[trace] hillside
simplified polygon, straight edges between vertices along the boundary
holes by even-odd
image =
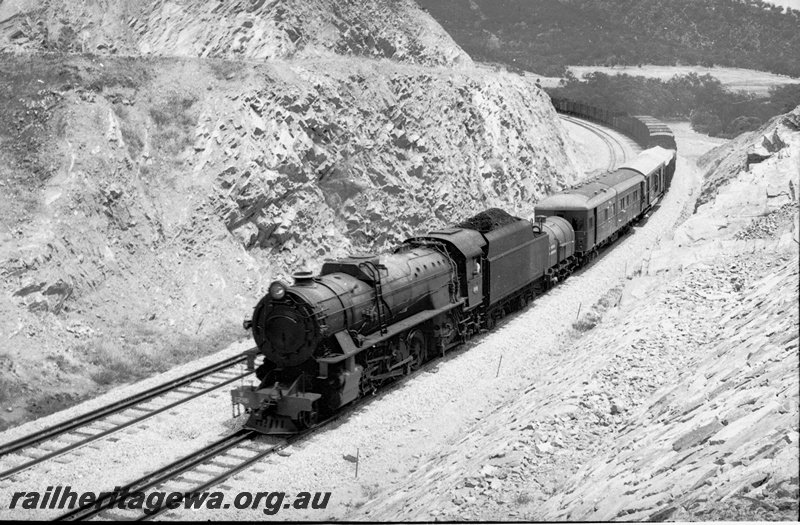
[[[517,366],[494,380],[500,390],[519,375],[527,375],[528,387],[481,405],[476,418],[467,422],[440,447],[418,444],[417,464],[384,483],[377,474],[361,483],[374,486],[347,516],[352,519],[397,520],[648,521],[795,520],[798,515],[800,385],[798,255],[800,232],[797,186],[800,169],[800,108],[750,134],[707,153],[699,170],[689,158],[681,157],[672,187],[656,213],[591,268],[565,282],[560,288],[539,299],[532,309],[509,321],[497,335],[469,352],[493,356],[513,347]],[[575,303],[593,297],[598,279],[609,283],[609,290],[588,312]],[[573,330],[550,347],[552,326],[568,314]],[[415,421],[416,434],[438,436],[439,430]],[[679,137],[678,147],[685,154],[697,152],[696,144]],[[376,425],[375,416],[365,413],[370,429]],[[521,332],[529,332],[527,345],[519,342]],[[694,200],[701,196],[703,204],[694,210]],[[382,456],[373,451],[373,463]]]
[[[358,251],[384,251],[413,233],[441,226],[493,205],[524,215],[543,194],[575,182],[578,172],[575,157],[546,95],[522,77],[477,68],[433,20],[409,2],[322,0],[315,2],[127,2],[108,0],[101,2],[3,2],[0,6],[0,42],[15,52],[0,55],[0,119],[10,124],[0,129],[0,375],[0,427],[45,414],[124,383],[213,352],[234,339],[247,336],[240,326],[273,278],[287,278],[298,268],[318,269],[323,259]],[[73,35],[66,50],[86,49],[87,54],[42,53],[60,45],[58,35]]]
[[[308,58],[334,54],[394,59],[399,61],[429,65],[470,64],[470,59],[452,41],[436,22],[417,8],[411,0],[388,2],[372,1],[357,3],[344,0],[319,0],[312,2],[300,0],[227,0],[222,2],[151,0],[140,2],[122,2],[115,0],[83,2],[7,0],[0,3],[0,52],[41,51],[92,53],[103,55],[182,56],[260,61],[273,59]]]
[[[546,76],[562,76],[567,65],[637,65],[641,64],[674,65],[686,64],[715,65],[763,70],[800,77],[800,11],[787,10],[755,0],[742,1],[724,0],[674,0],[668,3],[657,0],[636,1],[632,0],[505,0],[501,2],[490,0],[419,0],[419,4],[427,9],[453,37],[458,44],[476,60],[505,63]]]
[[[554,88],[548,88],[547,93],[552,97],[579,101],[615,112],[620,111],[632,114],[648,114],[662,119],[690,121],[695,131],[717,137],[732,138],[744,132],[755,130],[773,117],[790,111],[800,104],[800,84],[790,84],[771,88],[767,97],[757,97],[747,93],[729,91],[718,79],[710,75],[700,76],[696,74],[677,75],[667,80],[622,74],[610,75],[597,71],[586,73],[581,80],[570,74]]]

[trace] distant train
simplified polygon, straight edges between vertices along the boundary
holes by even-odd
[[[241,406],[250,415],[245,427],[269,434],[291,434],[310,427],[342,407],[419,368],[426,361],[442,354],[483,330],[491,329],[501,317],[528,304],[534,297],[563,280],[643,217],[666,192],[675,168],[674,140],[668,131],[652,125],[648,118],[619,119],[646,144],[659,142],[622,167],[584,185],[549,196],[537,204],[534,221],[514,217],[498,209],[487,210],[459,224],[408,239],[389,255],[355,255],[325,262],[318,277],[308,272],[296,272],[294,284],[273,282],[244,327],[251,330],[257,346],[247,363],[259,380],[258,386],[242,386],[231,392],[235,415],[241,414]],[[264,362],[256,368],[256,356],[264,355]],[[608,115],[590,116],[604,122]],[[576,113],[586,107],[571,107]]]
[[[624,112],[614,112],[592,106],[588,104],[561,98],[551,98],[553,105],[558,112],[596,121],[618,130],[630,136],[645,149],[658,146],[668,149],[677,150],[674,134],[667,125],[651,116],[632,116]]]

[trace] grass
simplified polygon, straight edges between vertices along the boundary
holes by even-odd
[[[241,338],[242,332],[239,326],[227,326],[202,337],[157,330],[141,325],[117,327],[106,332],[102,338],[77,344],[72,348],[75,359],[71,361],[62,355],[47,356],[61,371],[76,376],[80,380],[92,381],[97,387],[88,393],[78,395],[43,391],[27,400],[26,409],[37,417],[42,417],[75,405],[89,398],[103,393],[111,388],[155,375],[182,364],[201,358],[226,347]],[[0,389],[0,403],[8,398],[5,389]]]
[[[365,505],[366,503],[375,498],[378,493],[380,489],[379,483],[367,484],[369,485],[362,484],[361,488],[361,492],[364,499],[356,502],[351,505],[355,509],[359,509]]]
[[[173,92],[163,100],[151,106],[149,113],[157,128],[154,144],[158,144],[158,148],[171,155],[178,155],[193,142],[193,130],[198,118],[196,105],[197,99],[192,95]]]
[[[105,335],[102,340],[95,340],[78,345],[75,349],[81,360],[90,366],[89,377],[99,385],[106,386],[129,382],[163,372],[177,365],[182,364],[204,357],[213,351],[221,349],[241,338],[242,333],[240,327],[236,326],[222,328],[210,335],[201,337],[172,332],[165,332],[142,325],[130,327],[116,337]]]
[[[623,285],[618,285],[607,292],[593,305],[591,309],[578,318],[572,325],[572,329],[576,336],[591,330],[597,326],[601,321],[604,313],[609,309],[616,306],[619,302],[622,293]]]
[[[207,63],[212,73],[216,79],[220,81],[231,80],[239,74],[245,72],[245,65],[240,62],[224,60],[209,60]]]
[[[515,503],[520,506],[522,506],[529,503],[533,501],[533,499],[530,495],[529,493],[525,492],[520,492],[515,499]]]
[[[120,126],[120,131],[124,142],[131,158],[136,160],[144,148],[144,142],[134,122],[130,112],[127,107],[121,104],[115,104],[114,111],[117,116]]]
[[[44,358],[53,362],[57,366],[60,371],[70,374],[77,373],[82,369],[81,365],[70,361],[65,355],[61,354],[55,355],[49,355]]]

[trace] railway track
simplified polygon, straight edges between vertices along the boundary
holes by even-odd
[[[602,173],[612,171],[627,160],[627,156],[628,148],[612,134],[608,133],[607,129],[603,126],[596,124],[574,117],[562,114],[558,114],[561,119],[583,128],[591,132],[597,136],[604,142],[608,149],[609,153],[609,161],[604,168],[598,168],[595,172]]]
[[[384,395],[402,386],[409,380],[439,364],[436,358],[419,369],[380,389],[376,395],[362,397],[346,409],[335,414],[314,427],[273,444],[259,443],[253,439],[263,435],[255,431],[243,429],[165,466],[121,487],[113,494],[109,491],[102,499],[71,511],[55,518],[56,521],[81,521],[96,518],[104,520],[135,521],[149,520],[171,509],[164,507],[157,509],[120,509],[119,494],[151,490],[167,493],[195,494],[206,491],[273,454],[321,430],[332,423],[349,415]],[[459,353],[462,348],[453,353]]]
[[[35,433],[0,446],[0,459],[5,463],[14,455],[23,459],[0,471],[0,481],[34,466],[72,451],[164,412],[247,376],[253,372],[241,373],[235,370],[235,366],[246,361],[246,356],[240,354],[135,395],[86,414],[81,415]],[[166,404],[158,404],[158,398],[165,398]]]
[[[141,492],[153,489],[165,492],[194,493],[205,491],[228,478],[286,447],[305,436],[308,432],[291,437],[278,444],[262,447],[252,439],[260,434],[249,429],[240,431],[140,478],[124,486],[115,494],[107,494],[102,499],[59,516],[57,520],[79,521],[97,517],[104,519],[127,520],[143,520],[152,518],[170,509],[166,507],[150,509],[119,509],[118,494]],[[198,467],[207,467],[203,471]]]

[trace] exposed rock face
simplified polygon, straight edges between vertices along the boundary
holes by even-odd
[[[351,65],[346,73],[338,62],[322,73],[318,67],[288,66],[268,86],[217,100],[200,117],[201,132],[193,145],[200,165],[209,157],[217,162],[202,169],[215,175],[215,211],[248,250],[293,251],[287,262],[316,268],[322,256],[356,249],[383,250],[420,231],[455,222],[485,207],[500,206],[520,215],[531,214],[533,203],[554,188],[571,183],[573,171],[561,137],[552,133],[556,119],[540,92],[515,76],[479,71],[468,74],[403,68],[388,70],[384,64]],[[225,130],[240,130],[223,143],[216,138]]]
[[[601,521],[618,519],[635,521],[698,518],[711,519],[784,519],[797,513],[798,489],[798,367],[798,269],[794,257],[776,256],[775,265],[766,265],[756,257],[740,255],[692,270],[670,288],[670,298],[649,287],[646,298],[667,305],[651,333],[633,331],[638,315],[613,326],[614,339],[633,340],[636,347],[628,356],[630,368],[624,372],[624,380],[634,382],[629,390],[650,382],[648,365],[636,366],[636,357],[642,347],[658,358],[674,357],[674,365],[688,367],[676,384],[657,390],[639,406],[639,399],[619,430],[611,450],[580,468],[545,507],[547,519]],[[592,338],[598,349],[615,343],[603,339],[611,333],[607,328]],[[692,324],[668,315],[678,308],[683,317],[703,316],[703,320]],[[675,346],[695,344],[696,357]],[[758,272],[766,270],[773,273],[759,280]],[[720,328],[707,330],[711,321]],[[694,333],[687,328],[695,323]]]
[[[0,7],[0,51],[51,50],[108,54],[134,54],[164,56],[186,56],[248,60],[303,58],[333,54],[386,58],[416,64],[456,66],[469,66],[472,62],[432,18],[418,9],[412,0],[379,1],[323,0],[234,0],[212,1],[149,0],[141,2],[110,0],[75,3],[47,0],[35,3],[11,0]]]
[[[703,191],[697,202],[697,207],[714,198],[720,185],[723,185],[742,169],[749,170],[751,165],[760,163],[774,156],[779,159],[787,153],[781,153],[788,145],[780,136],[800,130],[800,113],[796,110],[783,116],[777,117],[756,131],[743,134],[733,140],[729,145],[713,150],[699,159],[698,165],[706,169],[706,182],[703,187]],[[786,185],[792,184],[796,193],[798,181],[796,177],[790,178]]]
[[[1,130],[0,175],[17,194],[0,193],[0,219],[14,226],[0,230],[0,270],[3,276],[0,306],[0,338],[11,338],[5,355],[12,384],[39,384],[39,390],[73,388],[82,395],[96,384],[81,377],[83,361],[103,364],[97,352],[123,356],[145,349],[176,357],[196,339],[240,326],[272,279],[288,276],[301,265],[316,270],[324,258],[387,249],[413,234],[454,222],[489,207],[500,207],[522,217],[530,214],[538,197],[576,181],[579,173],[570,146],[546,96],[522,77],[475,67],[439,26],[409,1],[144,2],[90,2],[0,3],[0,48],[22,53],[5,56],[0,87],[6,128]],[[27,51],[85,49],[99,55],[43,58]],[[44,355],[70,353],[70,362],[62,366],[29,349],[40,348]],[[121,377],[131,379],[140,367],[124,365]]]

